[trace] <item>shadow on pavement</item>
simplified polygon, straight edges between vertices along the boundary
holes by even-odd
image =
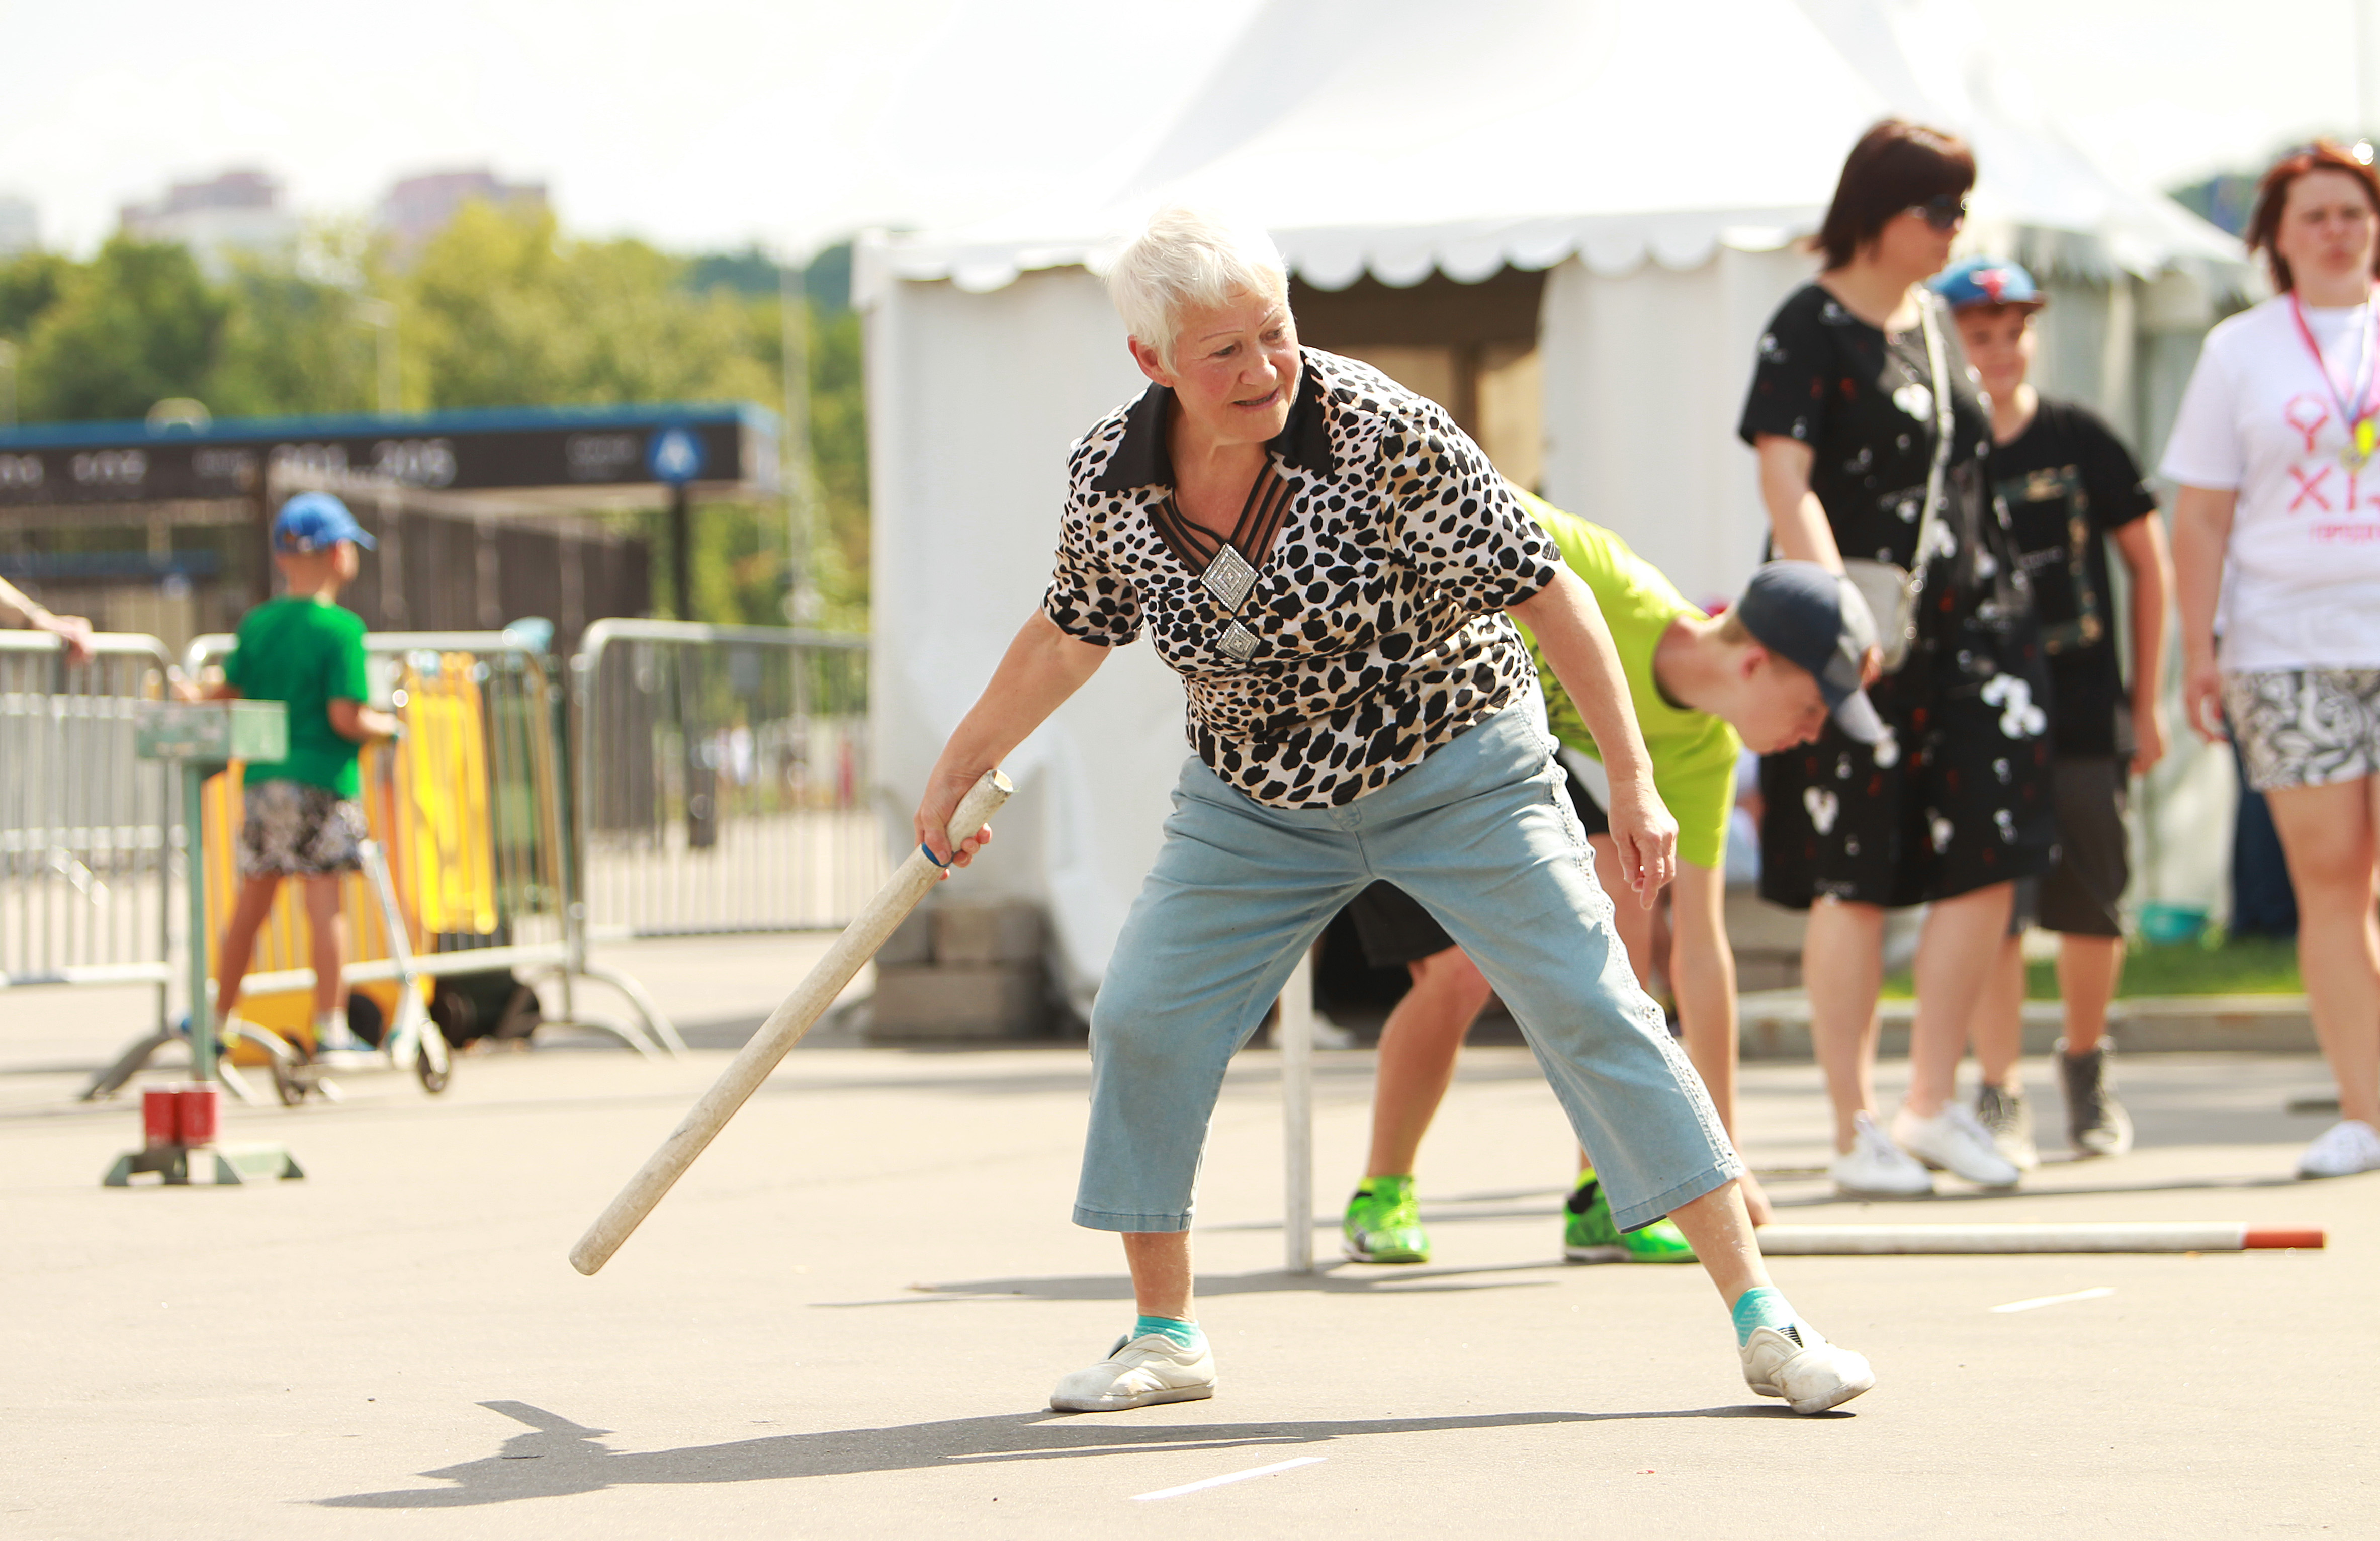
[[[1196,1287],[1201,1297],[1295,1292],[1350,1294],[1439,1292],[1550,1286],[1552,1279],[1463,1282],[1470,1275],[1558,1272],[1568,1266],[1557,1258],[1543,1261],[1463,1268],[1401,1268],[1341,1276],[1336,1263],[1323,1264],[1312,1274],[1269,1270],[1240,1274],[1200,1274]],[[916,1284],[905,1296],[851,1301],[812,1303],[814,1307],[833,1309],[928,1304],[955,1300],[1011,1297],[1051,1301],[1129,1301],[1135,1297],[1129,1275],[1120,1274],[1030,1277]]]
[[[1542,1412],[1388,1419],[1148,1426],[1038,1412],[882,1427],[779,1436],[655,1451],[614,1452],[598,1442],[610,1430],[589,1427],[519,1401],[492,1401],[479,1404],[528,1426],[507,1439],[496,1455],[419,1474],[454,1486],[335,1496],[312,1501],[321,1507],[391,1510],[459,1508],[585,1493],[623,1486],[730,1483],[948,1467],[954,1462],[974,1464],[1206,1449],[1307,1446],[1356,1437],[1661,1419],[1793,1418],[1781,1404],[1622,1413]]]

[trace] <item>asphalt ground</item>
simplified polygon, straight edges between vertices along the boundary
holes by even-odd
[[[1437,1256],[1426,1267],[1282,1272],[1277,1057],[1251,1050],[1231,1074],[1208,1147],[1196,1244],[1222,1385],[1214,1401],[1071,1418],[1042,1405],[1057,1375],[1097,1359],[1132,1317],[1118,1246],[1067,1221],[1088,1080],[1079,1047],[922,1053],[829,1043],[795,1053],[600,1277],[580,1279],[564,1256],[587,1223],[671,1128],[818,944],[744,940],[620,950],[702,1048],[660,1064],[590,1041],[462,1059],[443,1098],[395,1075],[351,1078],[346,1105],[231,1110],[227,1138],[285,1143],[307,1180],[249,1188],[103,1190],[100,1175],[140,1135],[135,1102],[83,1107],[71,1095],[141,1019],[132,992],[0,994],[0,1536],[80,1537],[1276,1535],[2162,1536],[2380,1533],[2371,1371],[2380,1341],[2380,1177],[2299,1184],[2286,1174],[2325,1118],[2285,1110],[2330,1087],[2311,1055],[2137,1055],[2119,1065],[2142,1148],[2119,1161],[2047,1163],[2019,1194],[1853,1206],[1826,1196],[1824,1099],[1807,1065],[1747,1070],[1745,1149],[1789,1220],[2215,1219],[2328,1229],[2323,1253],[1778,1259],[1775,1277],[1811,1321],[1874,1359],[1878,1389],[1833,1414],[1800,1419],[1743,1388],[1722,1305],[1695,1268],[1563,1267],[1558,1241],[1569,1134],[1525,1050],[1475,1048],[1427,1149],[1421,1186]],[[1335,1209],[1363,1156],[1370,1055],[1318,1055],[1317,1251],[1335,1258]],[[2034,1065],[2039,1115],[2058,1127],[2056,1090]]]

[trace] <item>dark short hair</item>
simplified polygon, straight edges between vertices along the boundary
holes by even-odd
[[[2299,177],[2317,170],[2338,171],[2354,178],[2376,214],[2380,216],[2380,178],[2372,164],[2336,140],[2320,140],[2286,156],[2270,168],[2260,182],[2252,214],[2242,238],[2250,252],[2263,251],[2277,291],[2286,292],[2293,288],[2293,274],[2275,245],[2290,188]],[[2374,273],[2380,276],[2380,244],[2375,244]]]
[[[1867,129],[1847,156],[1833,199],[1815,239],[1829,270],[1848,264],[1864,246],[1876,239],[1891,218],[1937,196],[1964,194],[1973,187],[1976,172],[1973,152],[1953,133],[1888,117]]]

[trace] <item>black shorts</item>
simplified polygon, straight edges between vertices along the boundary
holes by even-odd
[[[1354,922],[1366,961],[1375,968],[1395,968],[1432,955],[1456,944],[1422,905],[1392,884],[1378,880],[1347,904],[1344,914]],[[1565,770],[1566,789],[1585,833],[1591,836],[1609,834],[1609,817],[1574,773]]]
[[[2121,938],[2120,901],[2130,877],[2127,827],[2129,761],[2115,756],[2058,757],[2053,763],[2053,783],[2059,847],[2055,863],[2040,880],[2036,923],[2044,929],[2062,934],[2107,938]]]
[[[1925,698],[1897,678],[1888,677],[1870,691],[1893,734],[1874,747],[1852,741],[1829,720],[1816,743],[1767,757],[1760,763],[1763,798],[1761,896],[1787,908],[1805,910],[1820,897],[1901,908],[2045,872],[2057,839],[2049,742],[2039,731],[2042,710],[2029,698],[1991,700],[1973,689]]]

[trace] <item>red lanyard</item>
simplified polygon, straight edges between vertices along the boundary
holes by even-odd
[[[2335,379],[2312,332],[2301,299],[2293,288],[2289,293],[2293,319],[2347,430],[2351,449],[2360,462],[2374,453],[2375,435],[2374,414],[2380,411],[2380,380],[2375,380],[2374,355],[2380,348],[2380,330],[2374,330],[2380,320],[2380,307],[2373,306],[2367,291],[2365,333],[2351,398],[2341,396]]]

